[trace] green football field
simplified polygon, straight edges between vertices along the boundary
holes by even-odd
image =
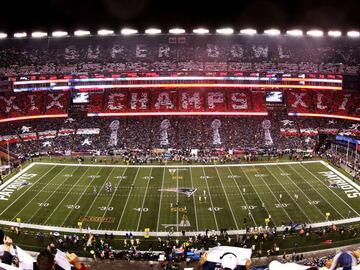
[[[313,224],[326,222],[326,213],[330,213],[328,220],[342,223],[360,221],[360,187],[339,171],[323,161],[310,161],[306,162],[296,162],[214,165],[136,166],[90,164],[32,163],[0,187],[0,225],[15,225],[21,218],[21,225],[29,228],[59,230],[72,232],[78,229],[78,222],[82,222],[83,229],[89,226],[91,230],[141,232],[146,228],[161,235],[170,231],[179,232],[183,230],[190,232],[225,229],[238,231],[248,227],[265,226],[265,219],[271,217],[270,222],[280,227],[283,223]],[[106,190],[107,183],[111,183],[111,188]]]

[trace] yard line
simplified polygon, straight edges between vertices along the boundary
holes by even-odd
[[[193,197],[194,208],[195,218],[197,231],[199,231],[198,224],[197,213],[196,208],[195,197],[193,193],[192,197]],[[190,174],[190,177],[192,188],[194,188],[192,174],[192,170],[190,166],[189,170]]]
[[[66,194],[60,202],[48,217],[44,223],[45,224],[47,224],[48,221],[57,210],[62,204],[62,203],[70,192],[75,188],[77,183],[81,180],[84,175],[85,175],[89,168],[87,168],[81,175],[76,182],[69,191],[68,190]]]
[[[342,218],[343,219],[345,218],[325,197],[319,192],[318,191],[317,189],[313,189],[315,190],[317,194],[319,194],[322,199],[328,203],[326,204],[329,204]],[[298,170],[296,170],[290,166],[290,168],[304,180],[307,184],[312,185],[301,175],[302,174],[296,171]],[[324,213],[321,214],[324,215]]]
[[[141,209],[139,219],[138,217],[138,222],[136,231],[140,230],[139,229],[141,218],[145,202],[145,201],[147,194],[148,187],[151,180],[151,176],[153,168],[151,168],[150,171],[147,184],[145,191],[144,197],[143,200]]]
[[[270,191],[273,196],[280,205],[281,205],[281,203],[275,195],[272,190],[268,185],[261,175],[261,173],[260,173],[260,177],[264,183]],[[290,216],[287,211],[286,211],[284,207],[281,207],[286,215],[287,215],[290,221],[293,222],[292,218]],[[254,168],[257,173],[260,172],[257,169],[256,170],[254,166],[253,168]]]
[[[76,202],[75,203],[74,205],[77,205],[85,193],[86,191],[92,183],[96,178],[94,177],[87,186],[83,191]],[[74,208],[72,208],[69,212],[67,216],[65,218],[62,224],[60,225],[62,226],[64,225],[71,214],[73,212]],[[99,175],[100,171],[101,173],[102,168],[100,168],[100,169],[97,173],[96,175]]]
[[[161,206],[162,200],[163,190],[165,175],[165,168],[167,167],[164,167],[163,170],[164,170],[163,174],[162,183],[160,195],[159,209],[158,214],[157,227],[157,231],[159,231],[160,218],[161,210]]]
[[[240,170],[245,176],[248,180],[250,184],[254,190],[258,197],[262,205],[264,205],[264,209],[266,210],[268,216],[270,216],[270,214],[264,202],[261,198],[258,192],[252,183],[251,179],[249,177],[244,170],[241,169],[241,166],[239,166]],[[273,216],[271,219],[272,219],[275,224],[275,222]],[[249,211],[251,214],[252,217],[252,214],[249,209]]]
[[[313,223],[309,217],[302,208],[297,202],[290,194],[286,188],[282,185],[281,181],[279,181],[279,180],[269,169],[265,167],[266,169],[282,187],[289,196],[291,199],[297,206],[305,216],[311,224],[312,223]]]
[[[72,177],[72,175],[70,176],[65,177],[65,180],[60,184],[58,186],[48,197],[44,203],[48,203],[48,200],[61,188],[63,183],[65,183],[68,179]],[[30,219],[27,220],[28,223],[30,223],[30,222],[34,216],[36,216],[39,211],[40,211],[42,207],[39,207],[37,211],[35,212],[34,213],[30,218]],[[71,174],[75,172],[77,169],[76,167],[75,170],[72,171]]]
[[[211,195],[207,180],[205,171],[204,167],[202,167],[204,176],[205,180],[204,178],[208,191],[209,195],[209,197],[211,204],[213,215],[214,217],[217,230],[218,231],[219,229],[218,224],[215,213],[214,209],[214,205],[213,204]]]
[[[123,209],[121,216],[118,223],[116,231],[117,230],[119,230],[119,227],[120,225],[125,212],[129,199],[131,195],[131,191],[130,191],[127,198],[124,206]],[[140,167],[139,167],[132,183],[133,185],[136,181],[136,179],[140,170]]]
[[[34,200],[37,196],[39,194],[56,178],[66,167],[65,165],[64,168],[59,171],[50,181],[46,183],[40,191],[40,192],[35,195],[16,215],[15,213],[14,217],[12,219],[12,220],[19,216],[20,213]]]
[[[245,198],[242,193],[238,184],[235,179],[233,174],[229,167],[227,167],[229,171],[232,176],[232,178],[237,188],[238,189],[241,196],[246,206],[247,210],[249,209],[248,206],[247,202],[246,202]],[[252,214],[251,217],[253,221],[255,226],[257,226],[257,224]]]
[[[320,179],[314,174],[309,170],[302,164],[300,164],[303,168],[316,178],[320,183],[323,183],[321,184],[327,187],[327,189],[328,189],[333,193],[343,202],[355,213],[359,216],[360,216],[360,214],[352,207],[346,202],[335,192],[325,184],[324,184],[322,180]]]
[[[104,212],[102,216],[102,221],[105,216],[113,200],[113,198],[114,198],[117,191],[118,190],[122,180],[122,178],[121,178],[120,182],[117,184],[111,197]],[[123,171],[122,176],[123,177],[124,177],[126,170],[127,172],[127,166]],[[101,220],[97,228],[98,229],[99,229],[102,223],[102,222]]]
[[[25,194],[30,190],[43,178],[55,168],[57,166],[52,166],[52,167],[49,171],[39,178],[36,182],[32,183],[30,187],[23,193],[18,197],[7,207],[0,213],[0,217],[2,215],[14,204]],[[16,179],[15,177],[14,180]],[[5,183],[7,183],[6,181]]]
[[[100,189],[95,198],[92,202],[85,215],[86,216],[88,216],[89,213],[97,199],[104,187],[110,176],[115,168],[113,167],[108,175],[105,180],[103,184]]]
[[[236,226],[236,230],[240,229],[239,228],[239,227],[236,220],[234,213],[229,201],[226,191],[222,182],[222,180],[218,171],[217,167],[215,165],[215,169],[219,179],[224,192],[225,196],[231,212],[232,216]]]
[[[308,201],[312,201],[306,194],[303,189],[304,188],[299,187],[297,183],[292,180],[287,174],[286,176],[287,178],[298,187],[298,188],[304,195]],[[319,208],[314,204],[312,204],[321,215],[322,216],[323,214]],[[284,172],[281,168],[280,166],[277,167],[281,170],[280,171],[284,173]],[[298,175],[299,175],[295,170],[294,172]],[[288,166],[292,168],[292,166],[288,165]],[[314,189],[313,187],[312,191]],[[300,176],[301,178],[301,175]]]

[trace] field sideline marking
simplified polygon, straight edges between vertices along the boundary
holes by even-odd
[[[334,207],[326,198],[326,197],[319,192],[318,189],[314,189],[318,195],[320,195],[324,201],[326,201],[327,204],[339,214],[342,218],[342,219],[346,218],[337,210],[338,209]],[[290,166],[290,168],[298,174],[305,182],[311,186],[311,181],[310,183],[306,180],[307,179],[303,177],[300,172],[297,171],[297,170]],[[319,182],[319,180],[316,181]],[[323,184],[321,181],[320,182]],[[314,175],[313,176],[314,178]]]
[[[344,203],[353,211],[359,216],[360,216],[360,214],[351,206],[343,199],[333,190],[329,188],[326,184],[324,184],[323,180],[318,177],[308,169],[305,166],[301,165],[303,167],[312,175],[325,186],[334,194]]]
[[[215,169],[221,184],[223,190],[228,204],[234,221],[235,223],[236,228],[238,231],[239,227],[235,217],[233,210],[228,198],[227,193],[223,184],[222,180],[218,171],[217,167],[215,165]]]
[[[242,164],[244,163],[236,164],[218,164],[204,165],[206,164],[200,165],[121,165],[99,164],[79,164],[69,163],[35,162],[31,164],[40,165],[48,165],[71,166],[80,166],[103,167],[122,167],[139,168],[137,167],[148,168],[152,167],[155,168],[176,168],[180,167],[181,168],[196,167],[200,168],[201,167],[215,167],[213,166],[224,167],[228,166],[231,167],[236,167],[241,166],[241,167],[264,166],[268,166],[285,165],[298,164],[317,163],[321,163],[324,161],[320,160],[315,160],[313,161],[291,162],[278,162],[266,163]]]

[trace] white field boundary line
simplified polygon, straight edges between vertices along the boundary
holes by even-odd
[[[244,202],[247,209],[247,211],[249,211],[248,204],[245,199],[244,195],[243,195],[239,186],[235,178],[233,173],[232,172],[228,166],[227,168],[229,171],[232,177],[232,179],[234,182]],[[255,220],[253,215],[251,215],[252,221],[253,219],[254,225],[257,227],[258,226]]]
[[[198,230],[199,232],[198,223],[197,213],[196,208],[197,210],[195,201],[195,195],[192,196],[193,198],[194,209],[195,217],[197,232]],[[189,170],[191,183],[191,187],[194,188],[193,180],[192,175],[192,171],[190,167]]]
[[[331,165],[324,161],[321,161],[322,164],[329,169],[335,173],[348,183],[353,186],[353,187],[359,191],[360,191],[360,186],[356,183],[340,172],[333,167]]]
[[[304,169],[312,175],[320,182],[325,186],[326,186],[329,191],[330,191],[337,197],[345,204],[358,216],[360,216],[360,214],[351,206],[342,198],[333,190],[329,188],[330,187],[326,185],[323,181],[323,180],[318,177],[312,172],[304,166],[302,165],[301,165]]]
[[[207,180],[206,173],[204,167],[202,167],[204,178],[204,180],[206,184],[210,200],[212,209],[213,216],[215,221],[217,231],[218,230],[219,230],[217,219],[215,214],[214,207],[210,191],[209,186]],[[205,201],[204,199],[204,203],[206,203]],[[201,179],[200,180],[201,182]]]
[[[219,180],[220,180],[221,185],[224,192],[225,196],[226,199],[232,215],[234,221],[235,227],[236,225],[236,230],[240,229],[239,228],[238,224],[235,217],[232,207],[228,198],[227,193],[223,184],[222,180],[218,171],[217,167],[215,167],[216,172]]]
[[[310,224],[311,222],[312,224],[312,220],[310,218],[303,209],[298,203],[291,195],[289,192],[283,185],[276,175],[273,174],[269,169],[265,167],[265,168],[270,174],[280,185],[288,195],[292,201],[296,204],[297,208],[300,209],[300,210],[308,220]]]
[[[335,210],[335,212],[336,212],[344,219],[345,217],[337,210],[338,209],[334,207],[334,205],[329,202],[324,195],[321,194],[317,189],[318,188],[314,188],[314,190],[331,208]],[[292,170],[304,180],[307,184],[311,186],[311,182],[310,184],[306,179],[306,177],[302,176],[303,175],[291,166],[289,166]],[[317,181],[319,181],[318,178]],[[314,178],[314,175],[313,176]]]
[[[30,229],[50,231],[55,232],[53,231],[68,233],[76,233],[81,234],[90,233],[102,235],[111,233],[117,236],[125,236],[128,231],[121,231],[103,230],[83,229],[68,227],[61,227],[44,225],[40,225],[25,223],[21,223],[10,221],[0,221],[0,225],[17,227]],[[307,224],[307,228],[311,227],[316,228],[327,226],[329,226],[333,224],[338,225],[351,223],[360,222],[360,217],[355,217],[357,218],[352,218],[340,220],[331,221],[309,224]],[[157,237],[168,237],[169,233],[167,232],[150,232],[150,236]],[[228,230],[228,235],[246,234],[246,230]],[[188,236],[196,236],[200,233],[201,234],[205,234],[205,230],[201,231],[193,231],[191,232],[187,231],[186,234]],[[136,232],[131,231],[134,236],[144,236],[144,232],[140,231]],[[289,226],[285,227],[277,227],[278,232],[284,231],[286,228],[290,228]],[[182,236],[182,232],[174,232],[172,236]],[[220,234],[220,231],[214,231],[218,234]]]
[[[147,183],[144,196],[143,199],[141,208],[140,215],[138,219],[137,228],[136,230],[138,231],[139,230],[140,222],[141,220],[144,207],[146,198],[147,197],[147,193],[149,185],[150,181],[151,183],[151,178],[153,167],[152,169],[151,167],[150,172],[148,176]]]
[[[206,167],[215,167],[213,166],[221,167],[225,167],[227,166],[232,167],[236,167],[240,166],[242,167],[265,166],[273,166],[282,165],[301,164],[316,163],[320,163],[324,162],[320,160],[315,160],[313,161],[291,162],[279,162],[265,163],[233,164],[219,164],[215,165],[215,164],[208,165],[202,164],[204,165],[121,165],[99,164],[80,164],[68,163],[36,162],[35,162],[31,164],[38,165],[50,165],[73,166],[80,166],[103,167],[115,167],[142,168],[152,168],[150,167],[157,168],[180,168],[199,167],[197,168]]]

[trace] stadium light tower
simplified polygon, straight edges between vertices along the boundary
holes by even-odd
[[[138,30],[129,28],[124,28],[121,30],[121,34],[124,35],[130,35],[137,34],[138,32]]]
[[[185,29],[179,28],[173,28],[169,30],[169,33],[174,34],[184,34],[186,32]]]
[[[88,36],[90,35],[90,31],[86,30],[76,30],[74,33],[75,36]]]
[[[328,31],[328,36],[335,37],[340,37],[342,35],[341,31],[335,30],[332,30]]]
[[[113,35],[114,33],[114,31],[112,30],[104,29],[100,29],[102,30],[98,30],[97,33],[98,35],[102,36]]]
[[[268,29],[264,31],[264,34],[272,36],[276,36],[280,35],[280,30],[276,29]]]
[[[323,31],[315,29],[313,30],[311,30],[307,31],[307,35],[309,36],[316,37],[322,37],[323,35]]]
[[[53,32],[52,33],[52,37],[61,37],[68,36],[68,32],[64,31],[55,31]]]
[[[7,36],[7,34],[2,32],[0,32],[0,39],[5,39]]]
[[[294,36],[301,36],[303,35],[303,31],[298,29],[294,29],[292,30],[287,30],[286,33],[287,35]]]
[[[221,29],[216,29],[216,33],[224,35],[230,35],[234,33],[234,30],[231,28],[219,28]]]
[[[23,38],[27,36],[27,33],[25,32],[18,32],[14,34],[14,38]]]
[[[348,31],[347,34],[348,37],[355,38],[359,38],[360,36],[360,32],[358,31]]]
[[[193,30],[193,33],[201,35],[208,34],[209,32],[209,30],[205,28],[197,28]]]
[[[161,29],[155,28],[148,28],[150,29],[146,29],[145,32],[147,34],[152,35],[161,34],[162,30],[161,32]]]
[[[245,29],[240,30],[240,34],[249,35],[253,35],[257,34],[257,30],[249,28]]]
[[[34,38],[40,38],[47,37],[48,34],[45,32],[35,31],[37,32],[32,32],[31,36]]]

